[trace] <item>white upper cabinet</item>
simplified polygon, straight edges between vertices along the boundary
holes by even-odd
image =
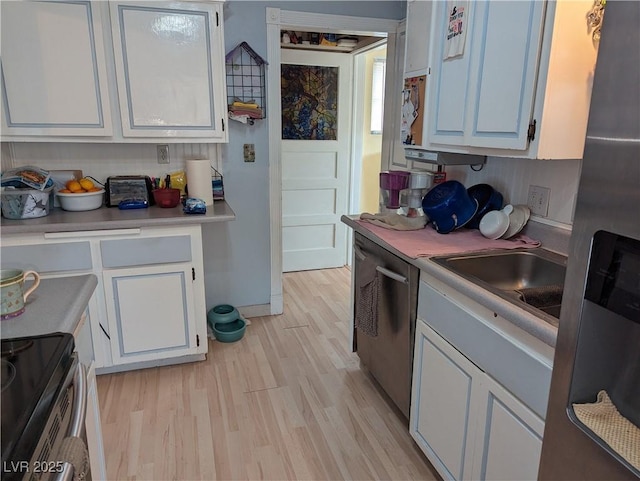
[[[226,121],[224,57],[224,41],[222,31],[222,9],[219,4],[203,3],[156,3],[148,2],[136,3],[110,2],[111,22],[123,137],[177,137],[226,139]]]
[[[502,156],[548,159],[555,158],[581,158],[583,150],[597,50],[587,29],[586,16],[592,5],[591,1],[545,2],[537,0],[491,1],[459,2],[456,19],[447,9],[448,2],[437,2],[434,7],[435,20],[428,99],[427,142],[430,148],[446,151]],[[459,20],[466,35],[454,35]]]
[[[100,9],[89,1],[59,2],[24,2],[9,1],[1,3],[2,120],[3,135],[112,136],[112,127],[109,101],[101,15]]]
[[[228,142],[222,6],[220,2],[106,2],[92,1],[1,2],[2,40],[2,140],[85,142]]]
[[[431,34],[432,11],[434,7],[434,2],[427,0],[407,0],[406,27],[406,44],[404,70],[405,77],[411,77],[426,74],[429,64],[429,49]]]

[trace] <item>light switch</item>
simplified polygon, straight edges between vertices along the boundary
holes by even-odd
[[[244,144],[243,148],[244,162],[255,162],[255,145],[253,144]]]

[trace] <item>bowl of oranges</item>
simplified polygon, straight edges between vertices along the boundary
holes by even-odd
[[[103,203],[104,189],[98,186],[89,178],[85,177],[79,179],[72,179],[67,181],[64,188],[56,191],[61,208],[68,211],[85,211],[94,210],[100,208]]]

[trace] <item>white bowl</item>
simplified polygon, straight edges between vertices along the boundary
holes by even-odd
[[[78,193],[64,193],[56,192],[61,208],[68,211],[86,211],[98,209],[102,206],[105,189],[94,192]]]
[[[509,215],[509,226],[507,230],[501,237],[503,239],[508,239],[514,236],[519,233],[527,222],[528,218],[528,212],[529,210],[527,206],[519,205],[513,206],[513,211]]]
[[[479,226],[480,231],[483,236],[494,240],[500,238],[506,232],[509,227],[509,215],[513,209],[512,205],[508,205],[501,210],[496,210],[488,212],[481,219]]]

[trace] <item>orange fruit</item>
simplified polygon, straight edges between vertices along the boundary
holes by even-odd
[[[70,190],[65,188],[66,189],[61,189],[60,188],[59,193],[71,193],[71,191]]]
[[[79,180],[79,183],[84,190],[89,191],[94,187],[94,183],[89,179],[87,178],[83,178]]]
[[[66,184],[66,188],[72,192],[75,193],[80,192],[84,190],[81,185],[77,180],[68,180]]]
[[[96,186],[94,186],[86,190],[89,192],[97,192],[101,190],[102,189]]]

